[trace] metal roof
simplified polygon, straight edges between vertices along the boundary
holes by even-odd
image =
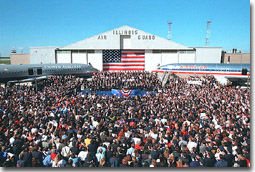
[[[192,50],[195,48],[191,48],[161,37],[143,31],[126,25],[120,27],[85,39],[68,45],[66,46],[60,47],[57,49],[64,50],[80,50],[84,49],[89,50],[93,50],[114,49],[120,49],[121,36],[124,35],[130,35],[131,43],[131,48],[129,49],[138,49],[159,50],[163,49],[168,50]]]

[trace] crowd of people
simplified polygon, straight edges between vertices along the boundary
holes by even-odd
[[[107,90],[108,91],[112,89],[120,89],[124,88],[135,89],[140,89],[146,91],[154,91],[159,88],[161,88],[162,84],[160,80],[157,79],[157,74],[144,71],[140,72],[131,71],[127,72],[99,72],[95,74],[92,78],[91,82],[83,82],[84,87],[91,90],[96,91],[100,90],[103,91]]]
[[[88,80],[71,76],[53,76],[40,84],[38,91],[32,86],[20,85],[4,88],[0,87],[0,166],[5,167],[249,167],[250,162],[250,88],[233,87],[220,85],[213,76],[207,77],[171,78],[163,87],[156,74],[144,72],[124,73],[116,73],[100,72]],[[122,97],[99,96],[94,92],[87,94],[80,94],[81,88],[87,89],[98,90],[102,88],[107,90],[113,88],[130,87],[157,91],[154,93],[142,96]],[[195,80],[201,82],[189,84],[189,80]]]

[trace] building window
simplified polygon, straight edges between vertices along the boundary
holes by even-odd
[[[161,50],[152,50],[152,53],[158,54],[162,52]]]
[[[178,52],[181,54],[194,54],[196,52],[192,50],[182,50]]]
[[[162,54],[163,53],[171,54],[170,53],[176,54],[177,52],[177,50],[162,50]]]
[[[65,51],[59,50],[61,51],[57,51],[57,54],[70,54],[72,52],[70,51]]]
[[[95,50],[87,50],[87,53],[91,53],[94,54],[95,52]]]
[[[171,54],[170,53],[176,54],[177,52],[177,50],[152,50],[152,53],[158,54],[163,53]]]

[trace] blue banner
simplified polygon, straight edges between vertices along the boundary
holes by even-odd
[[[113,89],[110,91],[96,91],[96,94],[99,95],[117,96],[126,96],[124,97],[131,96],[138,96],[138,95],[140,96],[147,95],[151,93],[152,93],[154,92],[143,91],[139,89],[123,89],[119,90],[117,89]],[[84,90],[83,89],[82,94],[89,94],[93,92],[93,91],[88,90]]]

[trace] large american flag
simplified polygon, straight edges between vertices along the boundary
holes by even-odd
[[[144,71],[145,67],[145,51],[143,50],[103,50],[103,70],[106,71]]]

